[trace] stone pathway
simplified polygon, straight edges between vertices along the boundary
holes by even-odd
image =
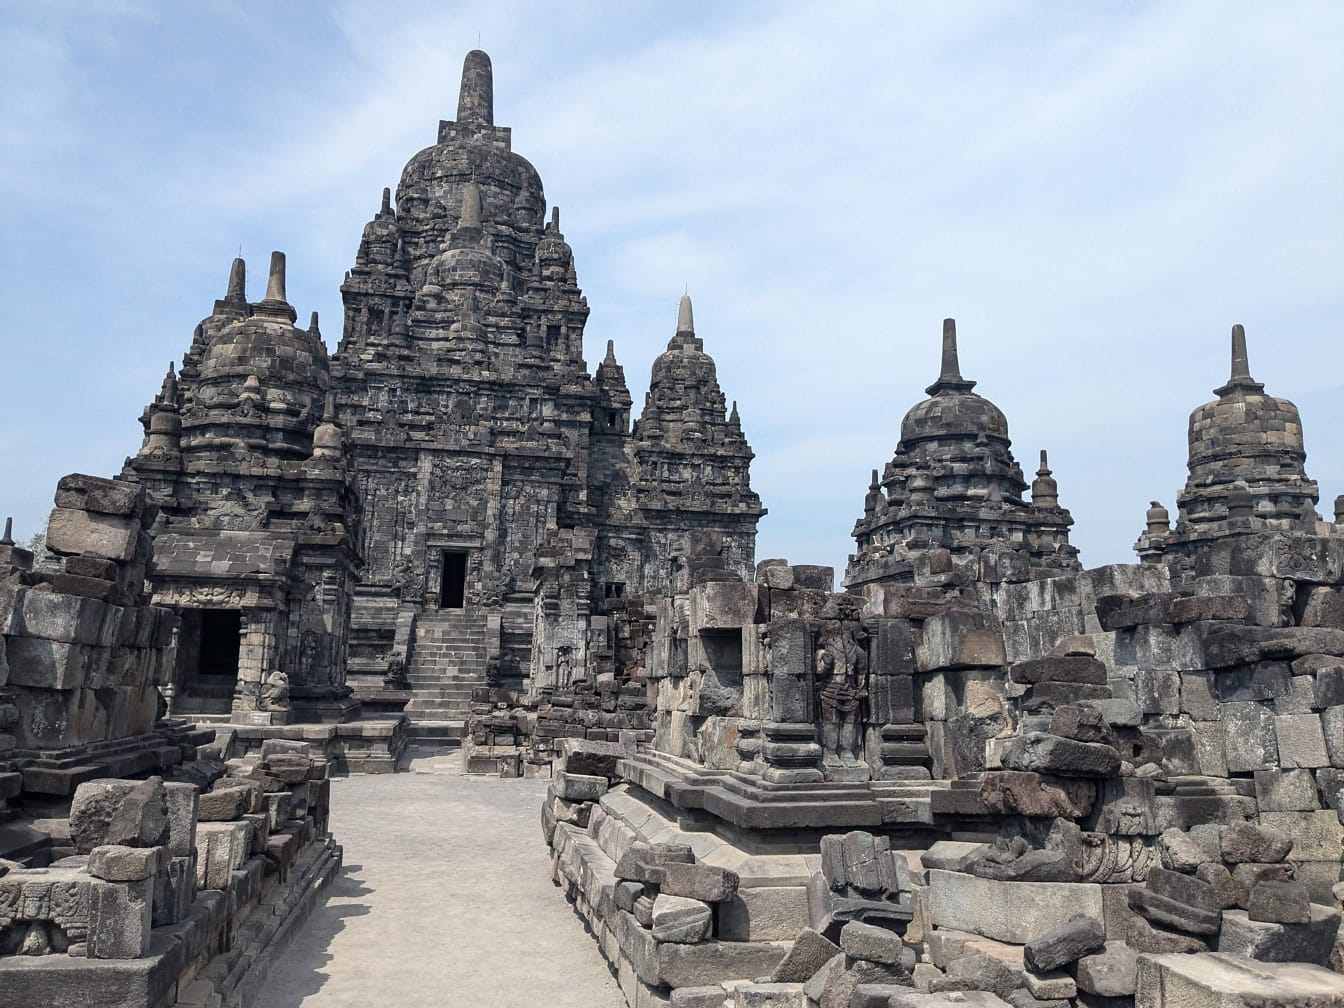
[[[551,880],[549,860],[540,829],[540,807],[548,781],[462,776],[459,755],[415,760],[408,774],[355,776],[333,780],[331,825],[344,850],[344,869],[296,939],[273,969],[257,1008],[335,1008],[339,1006],[488,1006],[492,1008],[623,1008],[625,1002],[594,941]]]

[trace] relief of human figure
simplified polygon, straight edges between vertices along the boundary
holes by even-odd
[[[866,695],[867,656],[862,645],[861,630],[856,624],[845,623],[835,627],[826,634],[816,652],[816,673],[820,687],[818,696],[821,713],[821,742],[823,750],[823,767],[851,767],[859,765],[861,704]]]

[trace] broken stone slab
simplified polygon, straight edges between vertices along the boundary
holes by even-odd
[[[1209,944],[1201,938],[1179,931],[1169,929],[1156,924],[1138,915],[1133,915],[1126,926],[1125,942],[1138,953],[1196,953],[1209,951]]]
[[[89,781],[78,785],[72,800],[69,820],[72,840],[77,853],[89,853],[96,847],[110,844],[137,847],[154,847],[166,845],[169,838],[167,795],[162,778],[152,777],[140,782],[111,779]]]
[[[1080,913],[1096,919],[1104,919],[1102,886],[1092,883],[1030,882],[993,880],[945,870],[929,869],[928,904],[932,924],[937,927],[972,933],[999,941],[1023,945]]]
[[[1221,909],[1227,909],[1238,905],[1239,888],[1228,868],[1219,862],[1209,862],[1199,866],[1195,872],[1196,877],[1210,886],[1216,894]]]
[[[1089,814],[1096,799],[1096,784],[1089,780],[1069,779],[1062,777],[1023,771],[999,771],[985,774],[981,779],[980,798],[990,812],[1002,815],[1021,815],[1031,817],[1055,817],[1078,818]]]
[[[718,903],[730,900],[736,895],[739,883],[738,873],[719,867],[707,864],[670,861],[662,864],[657,883],[662,893],[712,903]]]
[[[788,951],[770,976],[771,982],[784,983],[805,983],[812,978],[821,967],[842,952],[839,947],[811,928],[803,928]]]
[[[1298,881],[1279,881],[1267,879],[1257,882],[1251,890],[1247,910],[1249,921],[1288,924],[1305,924],[1311,921],[1311,901],[1307,887]]]
[[[1261,812],[1317,811],[1320,807],[1315,779],[1309,769],[1269,769],[1254,771],[1254,777],[1257,803]]]
[[[1120,998],[1134,996],[1137,983],[1137,953],[1122,941],[1113,941],[1105,943],[1104,951],[1078,959],[1075,969],[1075,977],[1079,990],[1102,997]]]
[[[910,971],[904,966],[850,959],[842,955],[831,961],[804,986],[804,993],[817,1003],[818,1008],[850,1008],[856,988],[862,985],[887,985],[910,986]]]
[[[1197,935],[1213,935],[1218,933],[1220,922],[1219,912],[1203,911],[1163,896],[1143,887],[1134,886],[1129,889],[1128,896],[1129,905],[1153,923]]]
[[[138,518],[101,514],[82,510],[58,507],[52,511],[48,524],[46,545],[50,551],[59,556],[66,556],[83,554],[124,563],[135,559],[140,533],[140,524]]]
[[[1084,915],[1078,915],[1026,943],[1023,952],[1023,960],[1026,967],[1034,973],[1043,973],[1057,969],[1103,947],[1105,943],[1105,929],[1101,921]]]
[[[1244,910],[1226,910],[1222,916],[1222,927],[1217,940],[1216,951],[1266,962],[1292,962],[1328,965],[1340,925],[1340,912],[1318,904],[1310,904],[1310,920],[1306,923],[1292,924],[1252,921]]]
[[[1221,896],[1213,886],[1197,877],[1156,866],[1149,870],[1147,882],[1149,888],[1153,893],[1189,907],[1209,913],[1216,913],[1223,909]]]
[[[771,974],[783,957],[787,947],[778,944],[759,942],[731,942],[712,940],[693,944],[659,943],[656,952],[656,984],[672,987],[699,986],[733,980],[746,980]]]
[[[1309,1008],[1331,1008],[1344,1003],[1344,977],[1319,967],[1299,963],[1283,964],[1246,961],[1227,954],[1208,953],[1197,955],[1169,954],[1140,956],[1134,1008]]]
[[[1054,773],[1066,776],[1109,777],[1119,772],[1120,758],[1116,749],[1107,745],[1080,742],[1041,732],[1032,732],[1013,739],[1005,746],[1001,759],[1004,766],[1011,769],[1041,773]]]
[[[856,921],[851,921],[842,928],[840,934],[840,947],[850,958],[892,965],[902,963],[907,956],[906,950],[899,936],[890,930]]]
[[[671,862],[694,863],[695,856],[691,846],[683,844],[651,844],[635,843],[630,845],[615,866],[614,873],[616,878],[646,883],[660,881],[661,873],[654,874],[655,870]]]
[[[661,942],[692,944],[706,940],[710,936],[713,916],[712,908],[702,901],[664,893],[660,893],[653,901],[652,914],[652,930],[654,938]]]

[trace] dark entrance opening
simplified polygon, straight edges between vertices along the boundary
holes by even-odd
[[[200,643],[197,671],[200,677],[236,679],[240,654],[241,614],[235,610],[203,610],[201,614]]]
[[[464,609],[468,556],[465,552],[444,551],[442,558],[442,571],[440,601],[440,608],[451,609]]]

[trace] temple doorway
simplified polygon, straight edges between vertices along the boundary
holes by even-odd
[[[185,712],[227,714],[231,709],[237,679],[241,647],[242,615],[239,610],[211,609],[187,609],[180,612],[182,623],[179,638],[179,668],[182,672],[181,686],[174,708]]]
[[[444,551],[442,558],[442,571],[440,601],[440,609],[464,609],[468,558],[466,552]]]

